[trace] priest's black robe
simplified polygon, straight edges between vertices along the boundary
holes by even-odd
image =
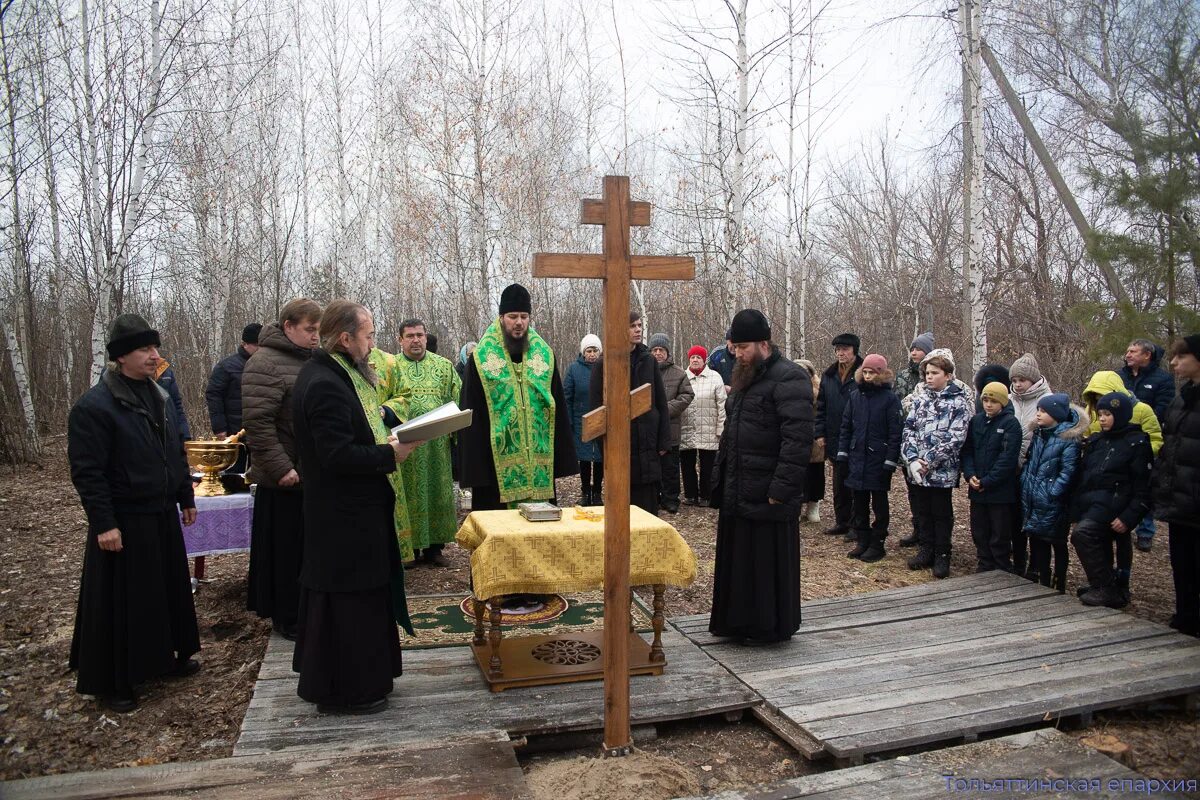
[[[713,476],[712,504],[719,507],[713,601],[709,630],[713,635],[761,641],[779,641],[789,638],[801,625],[799,519],[813,437],[812,385],[801,368],[774,351],[759,365],[748,385],[728,396],[726,419]]]
[[[69,666],[78,671],[77,691],[85,694],[128,697],[138,684],[167,673],[201,648],[178,509],[195,507],[191,478],[184,454],[175,410],[165,391],[150,381],[133,381],[110,369],[76,402],[68,418],[68,455],[72,478],[88,518],[88,531]],[[121,551],[103,551],[98,544],[98,535],[115,528],[121,531]]]

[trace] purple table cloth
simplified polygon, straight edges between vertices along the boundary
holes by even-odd
[[[183,528],[186,551],[189,558],[235,552],[247,552],[250,548],[251,527],[254,499],[249,492],[230,495],[209,497],[196,497],[197,521],[193,526]]]

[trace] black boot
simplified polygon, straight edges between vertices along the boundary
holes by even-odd
[[[841,536],[846,534],[850,530],[849,527],[839,524],[834,524],[832,527],[828,528],[823,531],[824,535],[837,536]]]
[[[952,540],[952,518],[935,517],[933,536],[934,551],[933,576],[938,579],[948,577],[950,570],[950,559]]]
[[[907,561],[907,565],[910,570],[915,570],[926,569],[932,566],[934,562],[934,558],[932,545],[920,544],[916,554]]]
[[[1111,608],[1122,608],[1127,604],[1118,590],[1112,586],[1091,588],[1080,597],[1081,602],[1088,606],[1103,606]]]
[[[870,530],[859,530],[854,532],[856,538],[857,544],[846,556],[853,559],[858,559],[868,550],[870,537]]]
[[[581,493],[580,502],[579,500],[580,505],[585,507],[594,505],[592,497],[591,492],[586,490]]]
[[[884,544],[887,534],[887,530],[871,530],[870,535],[869,548],[861,555],[860,560],[867,563],[873,563],[882,560],[886,555],[886,550]]]
[[[898,544],[902,547],[913,547],[919,545],[919,537],[915,529],[912,534],[899,540]]]

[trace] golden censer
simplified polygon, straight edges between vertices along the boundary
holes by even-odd
[[[245,447],[238,439],[244,434],[244,430],[222,440],[191,440],[184,443],[186,458],[191,469],[202,474],[201,481],[194,491],[195,496],[219,496],[228,494],[219,477],[220,473],[232,466],[237,460],[240,448]]]

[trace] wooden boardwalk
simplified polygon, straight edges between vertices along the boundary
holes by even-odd
[[[42,777],[0,784],[0,796],[8,800],[89,800],[97,798],[228,800],[292,800],[296,798],[370,798],[374,800],[443,800],[447,798],[469,798],[473,800],[512,800],[528,797],[523,773],[507,736],[499,735],[462,735],[450,740],[412,742],[397,748],[356,748],[307,753],[300,759],[291,753],[238,757],[191,763],[178,763]]]
[[[755,713],[809,757],[831,756],[859,764],[865,755],[952,741],[970,741],[982,734],[1079,715],[1086,721],[1093,711],[1200,693],[1200,641],[1118,611],[1085,607],[1076,600],[1006,573],[986,573],[874,593],[804,603],[802,629],[789,643],[749,649],[707,634],[707,615],[676,618],[672,623],[764,698],[766,707]]]
[[[705,800],[784,800],[819,797],[823,800],[913,800],[957,794],[961,796],[1048,797],[1081,796],[1108,798],[1148,797],[1148,791],[1121,791],[1121,780],[1147,780],[1143,776],[1051,728],[861,766],[810,775],[748,790],[730,791],[708,796]],[[960,780],[1010,778],[1016,780],[1046,780],[1050,790],[999,792],[971,792],[966,782],[952,791],[946,777]],[[1053,789],[1053,780],[1099,780],[1102,791],[1075,793]],[[1109,780],[1116,780],[1116,791],[1108,791]],[[1174,797],[1178,796],[1154,792],[1153,797]]]
[[[296,696],[296,674],[291,671],[292,644],[274,635],[268,646],[234,754],[247,755],[304,749],[352,746],[365,743],[384,746],[470,734],[524,736],[601,730],[603,726],[603,695],[600,681],[509,690],[495,695],[488,690],[468,646],[404,651],[404,675],[396,680],[387,711],[367,717],[319,715],[314,706]],[[631,682],[632,721],[635,726],[736,711],[761,703],[757,695],[669,625],[662,639],[668,662],[665,675],[634,677]]]

